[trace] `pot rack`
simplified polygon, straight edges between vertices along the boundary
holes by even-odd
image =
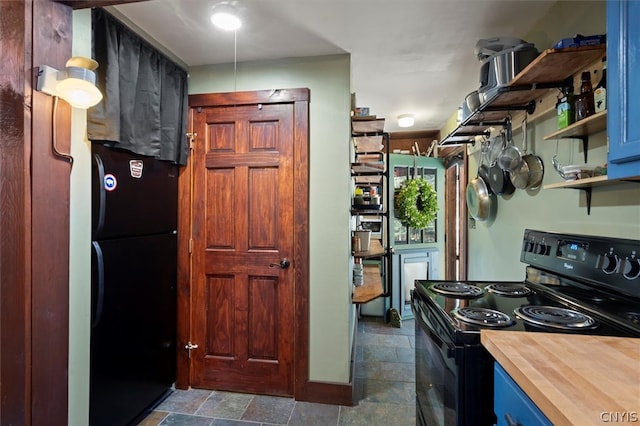
[[[474,144],[476,136],[490,136],[490,127],[504,125],[511,111],[524,111],[530,115],[535,111],[536,101],[549,90],[565,87],[573,84],[573,75],[601,57],[606,48],[604,45],[557,49],[547,49],[512,79],[508,85],[498,89],[496,93],[473,111],[452,131],[439,142],[439,146],[452,146],[466,144]],[[586,141],[581,138],[586,147]]]

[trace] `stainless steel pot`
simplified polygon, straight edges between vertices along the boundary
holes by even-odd
[[[528,154],[523,156],[523,160],[520,166],[516,169],[510,172],[511,179],[514,186],[519,189],[536,189],[541,185],[544,174],[544,166],[542,160],[538,155]]]
[[[506,124],[507,143],[505,148],[503,150],[498,159],[498,164],[502,170],[511,171],[519,167],[522,162],[522,154],[518,147],[515,146],[512,140],[511,133],[511,122],[509,119]],[[525,125],[523,129],[526,136],[526,124],[522,124]],[[523,122],[526,123],[526,120]]]
[[[477,90],[470,93],[466,96],[465,101],[469,110],[472,112],[476,110],[480,105],[481,104],[478,92]]]
[[[540,158],[536,156],[527,153],[527,126],[526,115],[522,124],[523,142],[523,150],[524,154],[521,154],[519,164],[510,170],[510,174],[511,180],[515,188],[520,189],[526,189],[534,186],[537,187],[541,183],[543,171],[542,162]]]
[[[500,132],[502,133],[498,136],[494,137],[491,141],[489,145],[488,154],[488,163],[492,166],[496,164],[500,155],[505,147],[506,143],[506,138],[504,132]]]
[[[489,217],[493,202],[495,202],[495,197],[490,194],[487,183],[479,175],[468,183],[466,190],[466,200],[469,213],[476,221],[486,221]]]

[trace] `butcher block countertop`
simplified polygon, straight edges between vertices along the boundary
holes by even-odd
[[[613,422],[613,413],[619,416],[625,413],[624,422],[640,421],[640,339],[584,335],[496,330],[481,330],[481,341],[495,359],[544,413],[554,425],[601,425]]]

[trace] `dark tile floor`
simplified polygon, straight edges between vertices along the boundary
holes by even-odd
[[[415,426],[415,395],[414,320],[404,320],[401,329],[384,323],[378,318],[362,317],[358,325],[354,386],[354,406],[350,407],[296,401],[290,398],[255,395],[194,389],[185,391],[177,390],[158,406],[139,426],[255,426],[260,425],[349,426],[356,425],[377,426]]]

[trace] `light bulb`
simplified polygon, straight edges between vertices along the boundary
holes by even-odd
[[[57,81],[56,90],[61,98],[62,98],[74,107],[85,109],[94,106],[102,100],[103,96],[99,89],[95,85],[95,75],[94,71],[85,68],[73,66],[68,66],[65,71],[60,73],[63,78]]]
[[[212,23],[217,27],[224,30],[233,31],[238,29],[241,27],[242,23],[235,8],[227,3],[222,3],[214,6],[211,18]]]
[[[401,127],[410,127],[414,125],[414,116],[411,114],[405,114],[398,116],[398,126]]]

